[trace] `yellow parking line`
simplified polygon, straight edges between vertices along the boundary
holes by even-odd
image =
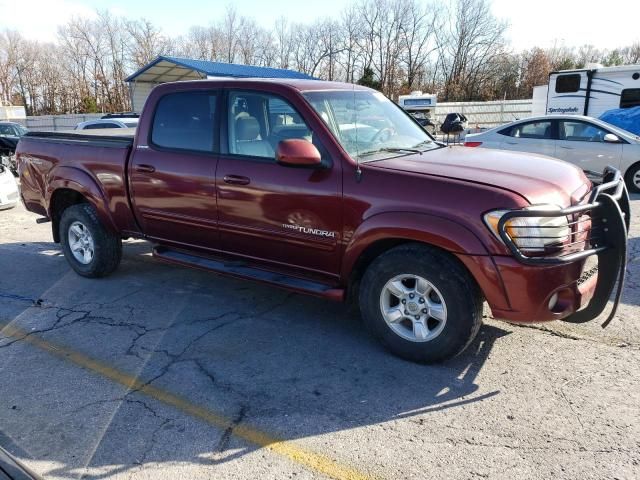
[[[136,390],[220,429],[227,429],[233,425],[233,421],[224,416],[197,405],[185,398],[155,386],[146,384],[135,377],[88,356],[61,345],[50,342],[12,325],[6,325],[1,328],[2,335],[25,342],[57,357],[71,362],[85,369],[98,374],[124,386],[129,389]],[[234,426],[232,433],[235,436],[258,446],[266,448],[295,462],[309,469],[339,480],[368,480],[374,478],[350,467],[342,465],[330,458],[303,448],[293,443],[253,428],[245,424]]]

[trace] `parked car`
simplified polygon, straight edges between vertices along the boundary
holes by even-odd
[[[136,128],[138,125],[138,118],[110,118],[106,119],[99,119],[82,122],[75,126],[75,130],[107,129],[122,128]]]
[[[138,114],[134,112],[116,112],[114,113],[108,113],[102,116],[101,119],[128,119],[135,118],[135,119],[139,118],[139,114]]]
[[[5,138],[9,138],[18,139],[28,132],[28,130],[20,124],[12,122],[0,122],[0,137]]]
[[[0,210],[3,210],[15,207],[19,198],[18,186],[12,173],[8,167],[4,165],[0,165]]]
[[[154,256],[162,261],[258,281],[327,299],[356,301],[369,330],[392,352],[412,361],[433,362],[457,355],[469,345],[481,326],[483,300],[487,301],[495,317],[517,322],[564,320],[578,322],[590,321],[603,311],[617,281],[625,271],[629,199],[619,171],[609,168],[595,184],[578,168],[566,162],[524,154],[444,146],[435,142],[409,115],[379,92],[359,86],[314,80],[209,80],[160,84],[149,94],[136,134],[102,136],[79,133],[31,133],[21,140],[17,153],[25,207],[51,221],[54,241],[59,242],[72,269],[84,277],[102,277],[115,271],[122,257],[122,238],[141,238],[152,242]],[[585,263],[588,257],[598,255],[599,273]],[[620,299],[620,281],[612,312]],[[248,355],[254,339],[246,337]]]
[[[11,122],[0,122],[0,164],[2,164],[9,167],[12,172],[17,176],[17,172],[14,155],[18,140],[29,131],[20,124]]]
[[[465,146],[511,150],[541,154],[558,158],[574,164],[585,170],[599,172],[609,164],[622,171],[629,190],[640,194],[640,137],[595,118],[573,115],[548,115],[516,121],[478,134],[468,134],[465,138]],[[539,161],[535,156],[530,161]]]

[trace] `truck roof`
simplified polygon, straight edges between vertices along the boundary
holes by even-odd
[[[366,91],[371,90],[370,88],[355,84],[339,82],[305,79],[291,79],[279,78],[275,79],[261,78],[232,78],[214,78],[173,82],[162,84],[158,87],[170,89],[175,85],[194,84],[215,87],[222,85],[252,86],[276,84],[286,86],[299,91],[345,90],[355,90]]]

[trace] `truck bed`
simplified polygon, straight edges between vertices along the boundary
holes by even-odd
[[[30,132],[20,139],[17,149],[18,163],[23,169],[21,195],[27,208],[44,216],[49,216],[51,198],[48,194],[56,188],[67,188],[72,185],[86,196],[93,195],[94,201],[99,206],[99,213],[112,220],[119,231],[136,231],[137,227],[133,218],[128,200],[127,189],[127,164],[134,140],[135,129],[105,129],[88,134],[83,131],[53,132]],[[21,157],[29,160],[21,162]]]
[[[91,145],[106,147],[110,146],[119,148],[124,147],[130,147],[133,143],[135,132],[134,128],[129,129],[118,128],[114,129],[99,129],[93,130],[91,134],[81,130],[72,130],[61,132],[51,132],[47,131],[35,132],[29,132],[24,136],[35,140],[45,140],[48,142],[65,143]]]

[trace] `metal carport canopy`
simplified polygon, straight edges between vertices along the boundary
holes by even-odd
[[[315,78],[299,72],[283,69],[272,68],[199,60],[167,56],[160,56],[125,79],[126,82],[139,82],[162,83],[175,81],[200,79],[209,77],[266,78],[311,79]]]

